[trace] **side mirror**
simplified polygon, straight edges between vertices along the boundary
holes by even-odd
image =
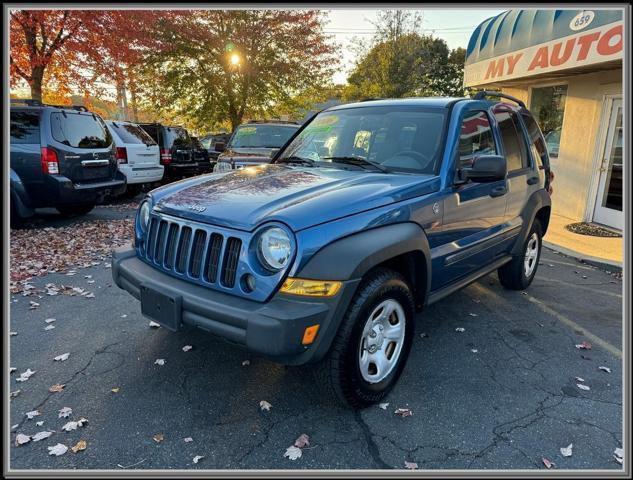
[[[493,182],[505,179],[507,174],[507,162],[505,157],[497,155],[482,155],[474,159],[471,167],[461,168],[458,173],[459,180],[463,182],[470,180],[480,183],[484,183]]]
[[[221,142],[216,142],[214,146],[215,151],[222,152],[224,152],[226,148],[225,143]]]
[[[277,148],[273,148],[271,151],[269,156],[271,159],[275,157],[275,156],[279,151],[281,149]]]

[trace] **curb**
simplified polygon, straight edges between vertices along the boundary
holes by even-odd
[[[614,273],[615,272],[622,273],[622,264],[619,262],[589,255],[586,255],[574,250],[542,240],[543,245],[551,250],[554,250],[576,259],[580,261]]]

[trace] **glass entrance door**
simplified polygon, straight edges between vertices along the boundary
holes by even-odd
[[[624,221],[623,217],[622,158],[623,135],[622,124],[622,98],[616,98],[611,101],[611,110],[609,118],[609,124],[602,161],[600,168],[598,190],[594,212],[593,221],[599,223],[622,230]]]

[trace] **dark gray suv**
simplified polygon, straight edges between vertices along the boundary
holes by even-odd
[[[104,196],[122,194],[126,186],[125,177],[118,171],[112,138],[100,117],[83,107],[45,105],[38,101],[27,101],[12,102],[10,112],[10,185],[11,215],[13,221],[32,216],[35,208],[54,207],[63,214],[84,214],[90,211]]]

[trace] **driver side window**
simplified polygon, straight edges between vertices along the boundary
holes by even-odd
[[[496,155],[497,151],[490,123],[487,114],[483,111],[477,111],[475,112],[468,112],[462,121],[459,144],[459,161],[458,168],[468,167],[472,166],[474,158],[481,155]]]

